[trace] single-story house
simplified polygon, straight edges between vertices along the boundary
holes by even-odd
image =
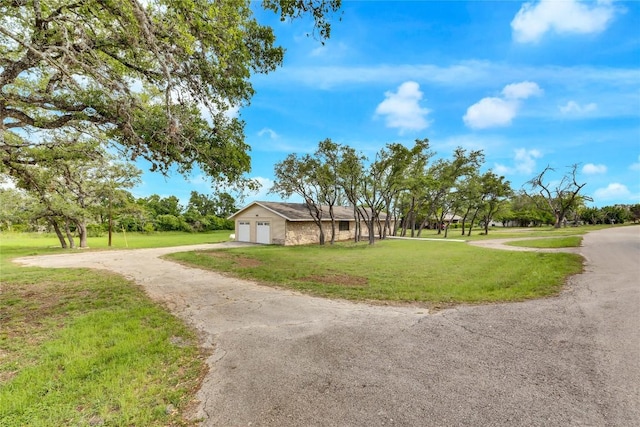
[[[251,203],[228,218],[235,221],[235,240],[242,242],[263,243],[261,244],[298,245],[319,243],[319,228],[313,220],[306,204],[302,203],[290,203],[257,201]],[[356,231],[356,221],[352,207],[334,206],[334,215],[336,222],[336,241],[354,239]],[[328,207],[323,207],[322,223],[326,241],[330,241],[331,233],[331,221],[329,214]],[[366,224],[361,223],[361,232],[362,236],[368,236]]]

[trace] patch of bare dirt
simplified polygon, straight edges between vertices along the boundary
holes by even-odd
[[[216,251],[198,251],[200,254],[212,257],[213,258],[223,259],[232,261],[237,267],[244,268],[249,268],[258,267],[262,265],[260,261],[256,259],[234,255],[227,253]]]

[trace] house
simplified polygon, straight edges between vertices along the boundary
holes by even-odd
[[[235,224],[235,241],[267,244],[292,245],[319,243],[319,228],[313,220],[306,204],[302,203],[289,203],[256,201],[248,205],[229,217]],[[334,206],[334,215],[336,222],[336,241],[354,239],[356,231],[356,221],[352,207]],[[331,234],[331,222],[328,207],[324,206],[322,220],[326,240],[329,241]],[[364,237],[368,235],[366,224],[361,223],[361,231]]]

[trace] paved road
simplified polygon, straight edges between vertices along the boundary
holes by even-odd
[[[456,308],[430,314],[420,308],[374,306],[315,298],[181,266],[157,259],[158,255],[194,247],[128,251],[100,252],[24,258],[21,263],[52,267],[87,266],[117,271],[141,284],[153,298],[165,302],[177,314],[198,328],[214,351],[209,361],[211,369],[198,395],[200,403],[194,416],[203,418],[202,426],[617,426],[640,426],[640,227],[627,227],[588,233],[580,250],[587,260],[585,273],[571,279],[567,290],[559,297],[518,303]]]

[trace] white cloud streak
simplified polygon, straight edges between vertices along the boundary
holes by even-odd
[[[538,2],[528,2],[523,5],[511,22],[514,41],[521,43],[535,43],[540,41],[546,33],[551,32],[562,35],[567,34],[590,34],[603,32],[613,19],[617,11],[611,1],[583,2],[576,0],[542,0]]]
[[[595,111],[597,110],[597,103],[590,103],[582,105],[572,100],[567,102],[567,104],[559,107],[560,112],[565,115],[581,116]]]
[[[604,174],[607,172],[607,168],[605,165],[599,164],[588,163],[583,166],[582,171],[585,174],[591,175],[600,174]]]
[[[627,93],[636,90],[640,83],[640,75],[635,68],[621,68],[582,66],[566,67],[554,65],[530,67],[524,66],[511,66],[507,64],[488,61],[471,60],[458,62],[448,66],[429,64],[374,65],[369,67],[333,66],[285,67],[268,76],[258,75],[253,78],[261,85],[285,85],[289,87],[296,84],[325,90],[329,90],[340,87],[357,85],[401,83],[407,81],[416,81],[425,84],[464,89],[494,88],[498,85],[516,81],[530,81],[543,82],[545,86],[557,86],[582,88],[590,93],[599,88],[606,88],[607,92]],[[634,103],[637,107],[637,98],[633,97]]]
[[[273,130],[269,128],[264,128],[260,130],[257,135],[260,137],[263,137],[264,135],[268,135],[268,137],[272,140],[278,139],[279,135]]]
[[[515,100],[526,99],[532,96],[540,96],[543,92],[537,84],[538,83],[527,81],[522,82],[509,84],[503,88],[502,92],[503,96],[507,99],[513,99]]]
[[[521,148],[514,150],[514,164],[512,167],[496,163],[493,169],[494,173],[501,175],[514,174],[531,175],[536,169],[537,164],[536,159],[542,158],[542,153],[536,149],[532,149],[528,150],[524,148]]]

